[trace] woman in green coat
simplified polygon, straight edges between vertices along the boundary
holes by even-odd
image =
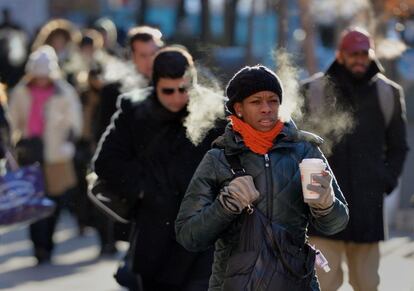
[[[349,217],[345,200],[324,156],[317,146],[322,142],[320,138],[312,134],[300,131],[295,126],[292,121],[282,122],[279,117],[279,108],[282,102],[283,92],[282,84],[276,74],[264,66],[256,66],[242,68],[230,81],[226,89],[226,94],[228,98],[227,107],[231,114],[229,118],[230,122],[223,136],[216,141],[213,148],[204,157],[193,176],[181,205],[176,221],[177,240],[187,249],[193,251],[204,250],[215,245],[215,256],[208,290],[227,290],[223,283],[231,275],[228,266],[229,257],[237,250],[239,244],[242,224],[247,208],[261,212],[271,223],[276,222],[288,232],[301,250],[306,241],[307,226],[310,222],[320,231],[327,234],[333,234],[345,228]],[[319,199],[304,200],[303,196],[299,163],[306,158],[320,158],[328,165],[314,180],[319,185],[307,185],[307,188],[319,194]],[[246,175],[234,175],[227,156],[236,156]],[[312,265],[312,272],[308,290],[320,290]],[[253,290],[267,290],[267,288],[255,285]]]

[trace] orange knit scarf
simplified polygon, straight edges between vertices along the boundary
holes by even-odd
[[[234,115],[228,116],[231,121],[234,131],[238,132],[243,138],[244,143],[249,149],[258,154],[266,154],[273,144],[274,139],[276,138],[278,134],[282,131],[284,124],[279,119],[278,121],[272,130],[265,132],[261,132],[256,130],[246,123]]]

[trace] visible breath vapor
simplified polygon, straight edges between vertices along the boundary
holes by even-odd
[[[223,91],[216,80],[210,75],[203,77],[203,73],[206,73],[203,68],[199,67],[198,70],[200,74],[198,79],[193,85],[189,92],[190,98],[187,108],[189,113],[184,122],[186,129],[187,136],[194,145],[198,145],[204,138],[208,131],[214,127],[217,120],[220,119],[224,119],[225,115],[224,105],[225,101]]]
[[[394,59],[399,57],[406,51],[407,47],[402,41],[395,39],[380,39],[376,40],[376,47],[375,52],[376,56],[380,59]]]
[[[321,145],[322,150],[326,156],[331,156],[333,147],[339,143],[347,133],[351,133],[354,127],[354,122],[352,113],[342,109],[337,105],[336,96],[332,95],[326,98],[329,98],[329,104],[325,104],[320,108],[317,109],[309,114],[306,114],[300,122],[301,129],[314,133],[320,136],[325,140],[322,146]]]
[[[298,69],[292,64],[291,57],[285,49],[281,49],[273,51],[273,58],[277,64],[277,68],[276,72],[282,82],[283,86],[283,94],[282,103],[280,107],[279,114],[281,121],[285,122],[291,119],[300,119],[302,115],[301,109],[303,106],[303,98],[300,97],[300,93],[299,91],[300,87],[299,80]]]
[[[298,70],[293,64],[291,60],[291,55],[282,49],[273,52],[274,59],[277,64],[277,73],[283,83],[284,91],[280,114],[282,121],[287,121],[292,118],[296,123],[299,129],[311,132],[320,136],[325,140],[321,148],[325,155],[329,156],[332,152],[332,148],[341,141],[344,136],[352,131],[354,127],[354,123],[351,112],[343,109],[338,103],[335,91],[329,81],[323,84],[319,90],[308,90],[306,100],[301,94]],[[322,96],[324,91],[326,95],[324,99]],[[305,102],[307,109],[305,111]]]
[[[335,24],[335,22],[343,20],[348,20],[352,19],[355,15],[363,11],[367,11],[370,6],[370,1],[366,0],[349,0],[345,1],[339,0],[311,0],[310,3],[310,8],[312,16],[315,21],[320,24],[329,25]]]
[[[122,94],[130,91],[136,88],[142,88],[147,86],[147,80],[140,74],[136,70],[134,64],[130,61],[126,62],[114,57],[110,57],[104,65],[103,68],[103,79],[105,83],[120,82],[121,84],[120,90]]]

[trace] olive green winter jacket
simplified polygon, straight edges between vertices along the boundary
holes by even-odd
[[[224,154],[237,154],[246,172],[253,177],[256,187],[260,193],[259,199],[253,204],[269,217],[281,224],[293,234],[298,241],[305,242],[308,223],[312,223],[316,229],[326,234],[333,234],[344,229],[349,219],[347,205],[334,177],[333,186],[336,198],[332,212],[324,216],[317,218],[313,217],[307,204],[303,202],[303,195],[298,164],[305,158],[321,158],[327,163],[326,159],[317,146],[323,140],[312,134],[297,130],[294,123],[285,123],[284,129],[275,140],[274,145],[266,155],[260,155],[252,152],[245,146],[241,136],[237,134],[228,126],[225,133],[216,143],[216,147],[207,152],[197,169],[190,183],[180,208],[176,221],[176,228],[177,240],[187,249],[193,251],[205,250],[215,244],[215,256],[209,290],[220,290],[226,269],[229,256],[237,245],[241,226],[241,215],[232,213],[223,208],[217,198],[218,192],[234,178]],[[318,290],[318,285],[315,276],[312,290]],[[271,198],[271,205],[265,202],[268,194]]]

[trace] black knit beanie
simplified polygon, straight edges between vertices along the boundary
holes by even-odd
[[[152,78],[152,85],[155,86],[160,78],[166,78],[175,79],[182,78],[185,74],[187,70],[191,70],[194,66],[193,60],[191,56],[188,52],[181,48],[177,47],[167,47],[160,50],[154,58]]]
[[[280,103],[282,102],[283,88],[280,79],[276,74],[266,67],[261,65],[257,65],[252,67],[247,66],[238,71],[229,82],[226,89],[226,95],[228,99],[226,106],[231,113],[235,113],[233,106],[236,102],[239,102],[255,93],[262,91],[270,91],[276,93],[280,99]]]

